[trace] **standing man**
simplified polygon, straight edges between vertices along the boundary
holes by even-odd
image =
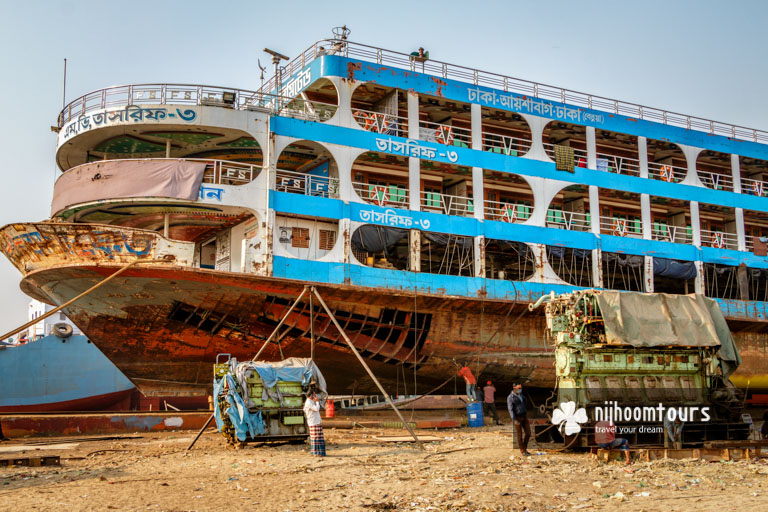
[[[522,385],[518,383],[513,385],[513,389],[507,399],[508,411],[514,423],[518,445],[522,455],[527,456],[532,455],[528,452],[527,447],[530,437],[530,425],[527,414],[524,398],[522,394]]]
[[[483,401],[483,406],[485,414],[490,415],[492,414],[492,416],[496,425],[501,425],[497,412],[495,405],[495,395],[496,389],[493,385],[491,381],[489,380],[486,385],[483,389],[484,396]]]
[[[314,456],[322,457],[326,456],[325,444],[323,430],[321,423],[320,409],[320,405],[314,389],[308,396],[303,408],[306,417],[309,430],[310,440],[310,454]]]
[[[458,371],[458,375],[464,378],[466,386],[466,393],[470,402],[475,401],[476,397],[476,380],[467,364],[465,362],[462,368]]]

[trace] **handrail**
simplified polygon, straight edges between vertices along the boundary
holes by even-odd
[[[734,184],[732,176],[714,172],[701,170],[697,169],[697,171],[700,181],[708,188],[716,190],[722,190],[733,191],[733,186]]]
[[[718,248],[725,248],[734,249],[738,247],[738,236],[736,233],[732,233],[720,230],[707,230],[701,229],[701,245],[704,246]]]
[[[339,198],[339,179],[332,177],[311,175],[299,172],[277,169],[275,190],[283,192],[297,193],[309,196],[332,198]]]
[[[387,206],[401,208],[408,208],[409,204],[409,191],[405,186],[389,185],[380,185],[357,182],[352,182],[353,188],[360,198],[366,202],[380,206]]]
[[[462,147],[471,148],[472,142],[471,129],[464,128],[426,121],[419,121],[419,139],[446,145],[453,145]]]
[[[601,233],[617,236],[641,237],[642,235],[641,219],[626,219],[615,216],[600,216],[599,221]]]
[[[446,215],[471,216],[474,212],[474,206],[472,197],[457,196],[437,192],[433,192],[422,190],[420,194],[421,198],[421,205],[424,210],[437,210]]]
[[[555,209],[548,209],[545,221],[546,227],[551,227],[561,229],[571,230],[588,231],[590,227],[590,215],[586,213],[559,210]]]
[[[356,108],[353,111],[353,117],[358,124],[364,129],[371,132],[404,137],[408,137],[408,120],[404,117]]]
[[[768,196],[768,182],[753,179],[749,178],[741,178],[741,193],[751,195],[755,195],[761,197]]]
[[[691,244],[693,240],[692,234],[687,226],[680,226],[665,224],[659,224],[654,221],[651,231],[651,238],[654,240],[675,243]]]
[[[648,162],[649,178],[674,183],[678,183],[684,180],[687,174],[687,169],[669,164],[663,164],[655,162]]]
[[[497,201],[485,200],[484,202],[486,219],[510,223],[516,223],[525,222],[532,215],[533,207],[529,205],[521,203],[510,203]]]
[[[314,43],[278,71],[281,77],[289,77],[320,56],[334,54],[365,59],[380,65],[387,65],[415,71],[419,69],[425,73],[495,88],[508,92],[514,92],[605,112],[658,122],[667,125],[696,130],[715,135],[756,142],[768,142],[768,131],[760,130],[655,108],[640,104],[630,103],[554,86],[430,59],[423,63],[418,63],[408,54],[339,39],[323,39]],[[263,97],[275,89],[276,78],[273,74],[256,92]],[[63,109],[59,117],[60,127],[64,114],[71,106],[87,96],[86,95],[73,101]],[[323,44],[330,45],[323,53],[319,50]],[[88,94],[100,93],[108,88]],[[239,91],[239,89],[226,89],[230,91]]]
[[[68,169],[59,176],[59,179],[71,172],[87,166],[93,166],[107,162],[135,162],[158,161],[178,161],[206,163],[207,164],[203,174],[202,182],[208,184],[222,184],[237,185],[251,182],[258,176],[262,169],[261,166],[254,165],[233,161],[215,159],[197,158],[127,158],[125,159],[113,159],[94,161],[78,165]]]

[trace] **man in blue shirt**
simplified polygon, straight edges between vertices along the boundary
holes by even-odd
[[[518,446],[522,455],[527,456],[532,455],[528,452],[527,447],[530,437],[530,425],[527,414],[524,398],[522,394],[522,385],[518,383],[513,385],[513,389],[507,399],[508,409],[510,415],[514,423]]]

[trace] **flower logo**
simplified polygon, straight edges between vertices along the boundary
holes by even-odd
[[[552,417],[552,423],[558,426],[559,430],[566,435],[570,435],[579,433],[581,429],[580,424],[588,422],[586,411],[583,407],[576,410],[576,405],[574,401],[560,403],[560,407],[554,409]]]

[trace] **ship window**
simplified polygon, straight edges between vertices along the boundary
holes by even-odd
[[[309,228],[292,227],[292,247],[297,248],[309,248]]]
[[[319,232],[319,250],[324,250],[328,251],[332,250],[335,243],[336,231],[330,230],[324,230],[320,229]]]

